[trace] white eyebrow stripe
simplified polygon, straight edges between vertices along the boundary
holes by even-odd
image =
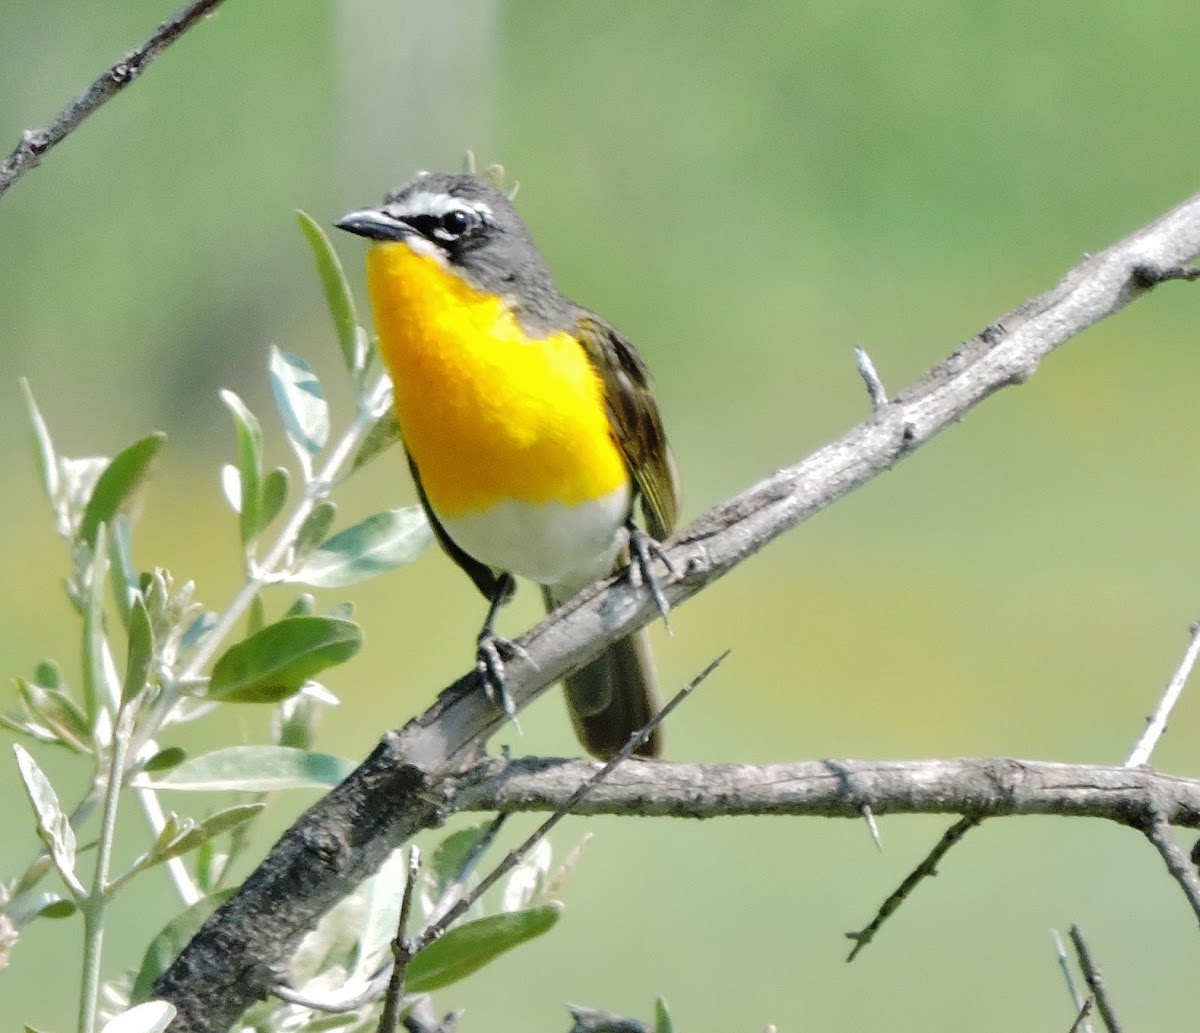
[[[438,216],[454,210],[469,209],[484,217],[490,217],[493,211],[484,201],[470,201],[444,193],[417,192],[400,201],[391,203],[388,207],[394,216],[402,219],[407,216],[430,215]]]

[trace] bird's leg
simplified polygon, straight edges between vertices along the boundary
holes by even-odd
[[[515,592],[515,583],[511,575],[504,573],[497,579],[485,620],[477,638],[476,666],[483,681],[485,692],[490,700],[502,709],[520,730],[516,715],[516,707],[507,689],[505,661],[517,655],[533,664],[527,651],[515,643],[494,633],[493,628],[499,608]]]
[[[629,537],[630,560],[629,574],[631,582],[635,584],[642,584],[648,587],[669,634],[673,633],[668,616],[669,606],[658,579],[653,570],[653,561],[660,558],[671,574],[677,574],[676,568],[658,541],[645,531],[630,522],[627,526]]]

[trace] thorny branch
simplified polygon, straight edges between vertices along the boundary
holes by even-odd
[[[21,141],[0,165],[0,196],[28,170],[38,165],[45,154],[60,142],[105,103],[139,77],[157,56],[195,24],[212,12],[224,0],[193,0],[162,24],[148,40],[107,69],[88,87],[73,100],[45,127],[23,132]]]
[[[324,912],[383,862],[393,849],[421,829],[439,823],[460,804],[453,796],[454,778],[474,761],[504,718],[469,674],[444,691],[428,711],[383,739],[371,756],[343,783],[299,819],[232,899],[214,914],[155,987],[155,995],[177,1005],[174,1033],[225,1031],[248,1005],[271,990],[274,970]],[[1093,323],[1115,313],[1163,280],[1192,278],[1186,267],[1200,252],[1200,194],[1071,270],[1057,286],[995,321],[913,385],[873,411],[862,423],[795,466],[782,470],[716,508],[664,544],[673,569],[659,579],[668,602],[679,605],[787,531],[899,462],[1002,387],[1026,382],[1046,355]],[[579,668],[610,644],[652,620],[658,613],[649,589],[618,575],[581,594],[518,640],[532,662],[516,658],[509,668],[509,690],[517,708],[525,706],[568,672]],[[1195,807],[1164,811],[1164,821],[1196,825]],[[856,818],[864,801],[883,814],[879,801],[856,799],[852,812]],[[649,798],[637,810],[653,812],[658,804]],[[1128,776],[1154,777],[1129,768]]]

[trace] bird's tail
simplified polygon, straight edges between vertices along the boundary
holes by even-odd
[[[587,665],[564,679],[565,697],[570,718],[581,744],[593,756],[606,760],[623,748],[633,733],[644,726],[660,707],[655,669],[647,629],[644,628],[614,643]],[[646,757],[659,757],[662,747],[661,726],[634,753]],[[560,603],[550,589],[544,588],[543,592],[548,610]]]

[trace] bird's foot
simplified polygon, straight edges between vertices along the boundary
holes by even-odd
[[[536,666],[531,656],[523,647],[512,641],[485,630],[478,636],[476,666],[482,679],[485,693],[490,701],[500,708],[521,733],[515,705],[507,687],[506,662],[518,657]]]
[[[655,559],[660,559],[671,574],[676,574],[677,570],[660,543],[645,531],[633,525],[629,530],[629,544],[631,559],[629,573],[631,582],[636,585],[640,584],[648,587],[669,634],[673,634],[668,614],[669,606],[658,578],[653,571],[653,563]]]

